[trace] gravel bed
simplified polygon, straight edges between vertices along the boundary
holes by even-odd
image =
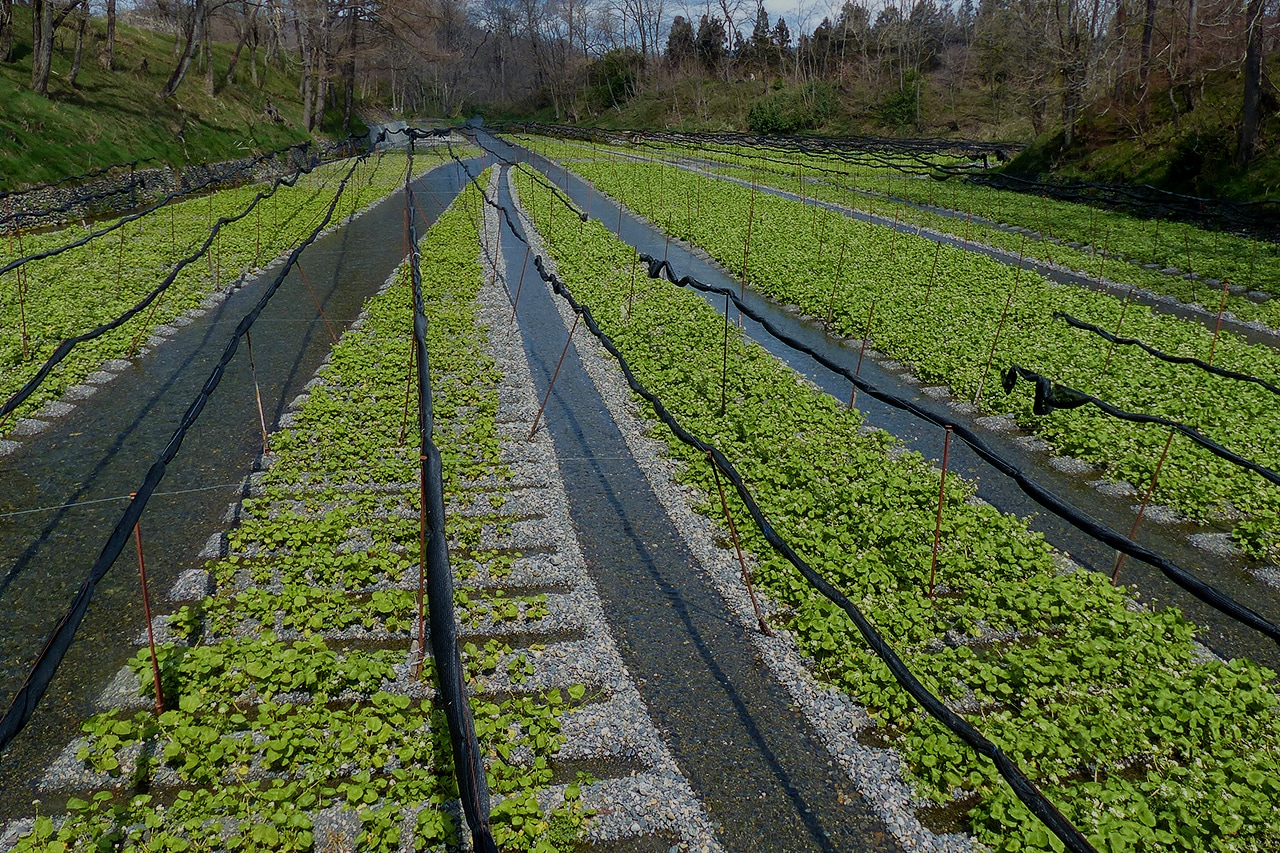
[[[502,252],[497,252],[496,267],[482,292],[482,322],[489,326],[491,350],[507,380],[513,380],[520,390],[500,402],[499,420],[512,424],[512,431],[526,446],[522,454],[539,447],[552,469],[547,486],[535,487],[543,496],[549,494],[559,512],[559,545],[551,559],[560,558],[560,569],[581,593],[583,639],[572,654],[564,654],[569,645],[543,651],[535,666],[535,678],[602,686],[608,700],[573,711],[562,723],[567,739],[561,755],[575,760],[609,759],[622,755],[639,761],[645,769],[623,779],[606,779],[583,788],[583,804],[597,812],[586,827],[589,841],[608,841],[654,834],[676,837],[682,849],[721,851],[710,822],[653,724],[610,633],[597,592],[587,569],[567,512],[568,501],[549,433],[539,430],[531,441],[524,441],[538,404],[519,329],[510,323],[509,301],[501,283],[506,275]],[[486,245],[499,245],[501,214],[485,206]],[[489,196],[496,196],[498,175],[495,170],[488,187]],[[544,806],[554,799],[554,790],[544,794]],[[512,493],[522,492],[513,479]]]
[[[727,540],[727,533],[693,509],[709,497],[676,481],[677,464],[665,454],[665,445],[651,436],[653,422],[644,418],[616,363],[593,336],[576,336],[574,347],[650,485],[703,571],[739,622],[748,629],[761,659],[793,697],[842,769],[905,848],[933,853],[972,851],[976,846],[971,836],[960,834],[937,834],[924,827],[915,816],[915,809],[926,804],[914,798],[903,779],[900,760],[895,750],[868,747],[857,740],[858,733],[872,723],[864,708],[834,688],[815,682],[790,636],[785,631],[771,639],[758,633],[756,619],[734,553],[713,543]],[[556,270],[522,209],[520,219],[549,272]],[[567,331],[574,314],[563,299],[551,293]],[[765,596],[760,597],[765,612],[776,611],[776,605]],[[510,186],[513,198],[518,197],[513,181]]]

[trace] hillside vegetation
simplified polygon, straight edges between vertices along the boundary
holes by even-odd
[[[0,63],[0,172],[0,188],[9,189],[74,175],[108,164],[150,159],[176,166],[232,159],[306,140],[297,75],[273,65],[263,69],[259,56],[260,88],[251,84],[247,62],[242,55],[234,82],[224,83],[233,45],[214,43],[212,52],[217,89],[212,97],[205,91],[203,70],[194,60],[189,74],[173,97],[163,100],[156,96],[173,69],[173,36],[125,25],[117,26],[114,72],[106,70],[98,60],[105,41],[105,21],[94,19],[89,24],[81,65],[73,86],[70,81],[76,37],[69,27],[58,31],[53,56],[48,100],[30,90],[32,44],[29,9],[15,6],[14,62]],[[268,103],[281,120],[268,117]]]

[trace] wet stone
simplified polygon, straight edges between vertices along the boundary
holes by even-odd
[[[116,374],[111,372],[99,370],[91,373],[86,376],[84,382],[95,384],[103,384],[111,381],[115,378]]]
[[[102,364],[101,368],[108,371],[117,372],[123,371],[131,366],[132,362],[125,359],[109,359]]]
[[[1102,494],[1111,497],[1130,497],[1137,494],[1137,489],[1131,484],[1125,481],[1118,481],[1106,479],[1101,479],[1089,482],[1090,486]]]
[[[952,395],[949,387],[945,386],[926,386],[921,389],[922,393],[934,399],[941,400],[946,400],[950,399]]]
[[[1247,293],[1248,298],[1257,303],[1264,303],[1268,301],[1273,297],[1270,294],[1256,290],[1252,290]]]
[[[0,439],[0,457],[9,455],[19,449],[23,445],[19,442],[5,439]]]
[[[1032,453],[1047,453],[1051,448],[1050,444],[1037,436],[1033,435],[1029,435],[1019,437],[1013,441],[1015,444],[1025,450]]]
[[[45,403],[37,413],[40,416],[46,418],[54,418],[67,415],[75,409],[74,405],[60,401],[54,400],[50,400]]]
[[[994,432],[1005,433],[1014,431],[1018,429],[1018,425],[1012,416],[1004,415],[999,416],[990,416],[977,419],[975,423],[980,427]]]
[[[1049,461],[1051,466],[1064,473],[1075,475],[1090,473],[1094,468],[1089,464],[1081,460],[1070,457],[1060,456],[1058,457],[1052,457]]]
[[[954,401],[948,404],[952,411],[958,414],[967,415],[975,414],[978,410],[976,405],[967,401]]]
[[[92,385],[80,384],[70,388],[65,392],[64,397],[71,400],[86,400],[97,394],[98,388]]]
[[[1193,546],[1208,553],[1218,556],[1234,556],[1239,554],[1239,550],[1232,541],[1229,533],[1201,533],[1190,535],[1189,540]]]
[[[1149,505],[1146,509],[1144,515],[1144,519],[1158,525],[1172,525],[1180,523],[1186,519],[1176,509],[1169,507],[1157,505]],[[1137,512],[1137,507],[1134,507],[1134,511]]]
[[[199,600],[212,593],[213,589],[211,574],[203,569],[190,569],[181,574],[169,592],[168,597],[170,601],[177,602]]]
[[[1266,566],[1254,570],[1254,574],[1263,582],[1275,588],[1280,588],[1280,567],[1274,566]]]
[[[47,421],[29,418],[18,419],[9,433],[16,436],[28,436],[35,435],[43,431],[48,425]]]

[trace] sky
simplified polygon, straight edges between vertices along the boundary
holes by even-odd
[[[821,22],[824,16],[836,17],[843,0],[764,0],[764,6],[769,15],[772,26],[781,15],[786,20],[793,39],[800,34],[802,23],[804,31],[810,31]],[[707,0],[676,0],[668,5],[669,15],[680,14],[696,22],[706,10]],[[743,14],[738,20],[738,25],[744,36],[749,36],[755,13],[755,0],[741,0],[744,10]],[[713,12],[719,13],[719,0],[711,0]]]

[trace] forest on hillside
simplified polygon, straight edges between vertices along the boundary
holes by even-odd
[[[157,98],[170,98],[195,67],[208,95],[227,85],[261,85],[259,74],[273,65],[297,75],[307,130],[338,113],[347,128],[359,106],[405,116],[461,116],[474,112],[566,122],[746,129],[762,133],[810,131],[956,135],[1021,140],[1051,137],[1057,150],[1070,150],[1084,135],[1148,143],[1173,140],[1167,156],[1230,162],[1239,169],[1276,146],[1280,91],[1266,71],[1266,59],[1280,36],[1280,0],[848,0],[841,5],[799,1],[792,15],[773,15],[757,0],[391,0],[1,0],[0,61],[30,61],[32,90],[47,92],[51,54],[72,51],[79,69],[88,20],[106,19],[106,34],[96,60],[111,69],[117,18],[173,37],[173,59]],[[15,50],[16,9],[30,9],[30,58]],[[217,41],[235,45],[226,66],[216,67],[210,46]]]

